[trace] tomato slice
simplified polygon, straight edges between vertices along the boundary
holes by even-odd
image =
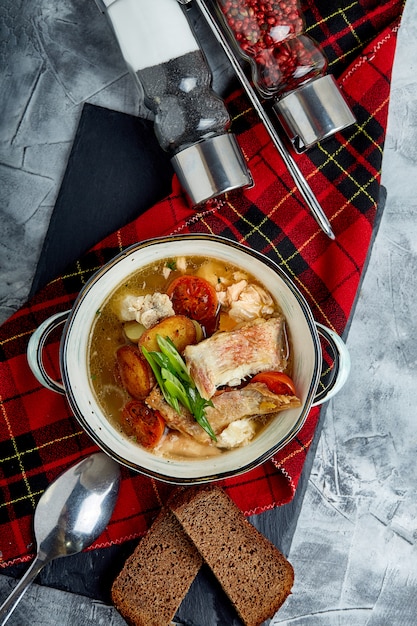
[[[122,426],[125,432],[130,436],[135,436],[138,443],[144,447],[149,448],[155,447],[160,440],[164,432],[165,426],[165,422],[160,413],[151,409],[143,401],[132,401],[127,403],[123,409],[121,419]]]
[[[206,280],[200,277],[186,274],[173,280],[167,288],[167,294],[171,299],[174,310],[176,314],[183,315],[197,321],[207,328],[207,324],[212,324],[216,316],[218,305],[217,295],[213,286]]]
[[[266,384],[270,391],[278,395],[289,395],[296,396],[296,391],[294,383],[290,377],[284,373],[276,371],[268,371],[266,372],[262,372],[254,376],[249,382],[257,382]]]

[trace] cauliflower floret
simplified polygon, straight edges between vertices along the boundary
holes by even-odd
[[[249,418],[244,418],[235,421],[229,424],[217,437],[216,447],[229,449],[249,444],[255,433],[255,426],[254,421]]]
[[[128,321],[135,320],[143,325],[147,329],[153,326],[161,320],[175,314],[171,301],[167,294],[157,293],[137,297],[135,296],[127,296],[122,303],[120,316],[123,321]]]

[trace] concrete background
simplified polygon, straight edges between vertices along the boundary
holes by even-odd
[[[293,593],[270,624],[294,626],[410,626],[417,623],[417,558],[416,379],[417,355],[415,297],[417,290],[417,86],[416,57],[417,2],[407,0],[396,56],[382,180],[389,194],[347,342],[353,360],[350,381],[328,407],[325,422],[289,556],[297,574]],[[115,44],[104,58],[99,41],[107,27],[92,0],[38,0],[37,5],[19,0],[1,0],[0,15],[0,199],[0,321],[6,319],[26,299],[65,167],[83,101],[134,114],[141,112],[139,99]],[[83,598],[34,585],[24,601],[30,606],[26,623],[22,612],[10,618],[10,626],[24,623],[41,624],[119,624],[124,623],[112,609]],[[6,595],[10,582],[0,576],[1,599]],[[76,45],[82,37],[87,46]]]

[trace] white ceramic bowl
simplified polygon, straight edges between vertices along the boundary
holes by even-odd
[[[330,330],[320,326],[319,330],[332,344],[338,360],[337,367],[338,373],[333,386],[318,402],[316,396],[322,365],[322,355],[317,325],[304,298],[294,284],[278,266],[266,257],[248,248],[220,237],[195,234],[149,240],[132,246],[105,265],[93,276],[81,291],[71,311],[49,318],[35,331],[29,343],[28,360],[33,372],[41,383],[52,390],[66,394],[70,405],[81,425],[96,443],[113,458],[132,469],[162,480],[182,484],[202,483],[243,473],[264,462],[290,442],[302,427],[312,406],[327,400],[339,390],[348,376],[350,363],[349,355],[342,340]],[[301,407],[282,412],[247,446],[226,452],[217,457],[200,460],[171,460],[159,457],[135,444],[113,427],[104,414],[89,383],[88,352],[90,335],[97,311],[117,287],[129,276],[144,266],[160,259],[181,255],[194,255],[218,258],[237,265],[258,278],[278,301],[286,318],[292,342],[294,368],[293,379],[302,403]],[[63,384],[51,380],[42,364],[42,349],[51,330],[66,319],[60,347],[60,365]]]

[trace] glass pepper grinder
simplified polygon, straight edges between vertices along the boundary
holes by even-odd
[[[183,10],[176,0],[98,0],[108,17],[126,63],[143,95],[145,105],[154,115],[154,128],[158,141],[162,148],[170,154],[173,167],[192,205],[197,205],[233,189],[252,185],[252,179],[235,136],[229,132],[230,120],[224,101],[211,90],[212,75]]]
[[[262,97],[274,99],[273,108],[279,120],[297,151],[301,152],[318,142],[347,127],[355,122],[355,118],[343,97],[332,75],[326,75],[327,65],[326,57],[316,43],[304,33],[305,27],[304,19],[300,6],[299,0],[216,0],[220,16],[237,44],[240,55],[250,63],[254,86]]]

